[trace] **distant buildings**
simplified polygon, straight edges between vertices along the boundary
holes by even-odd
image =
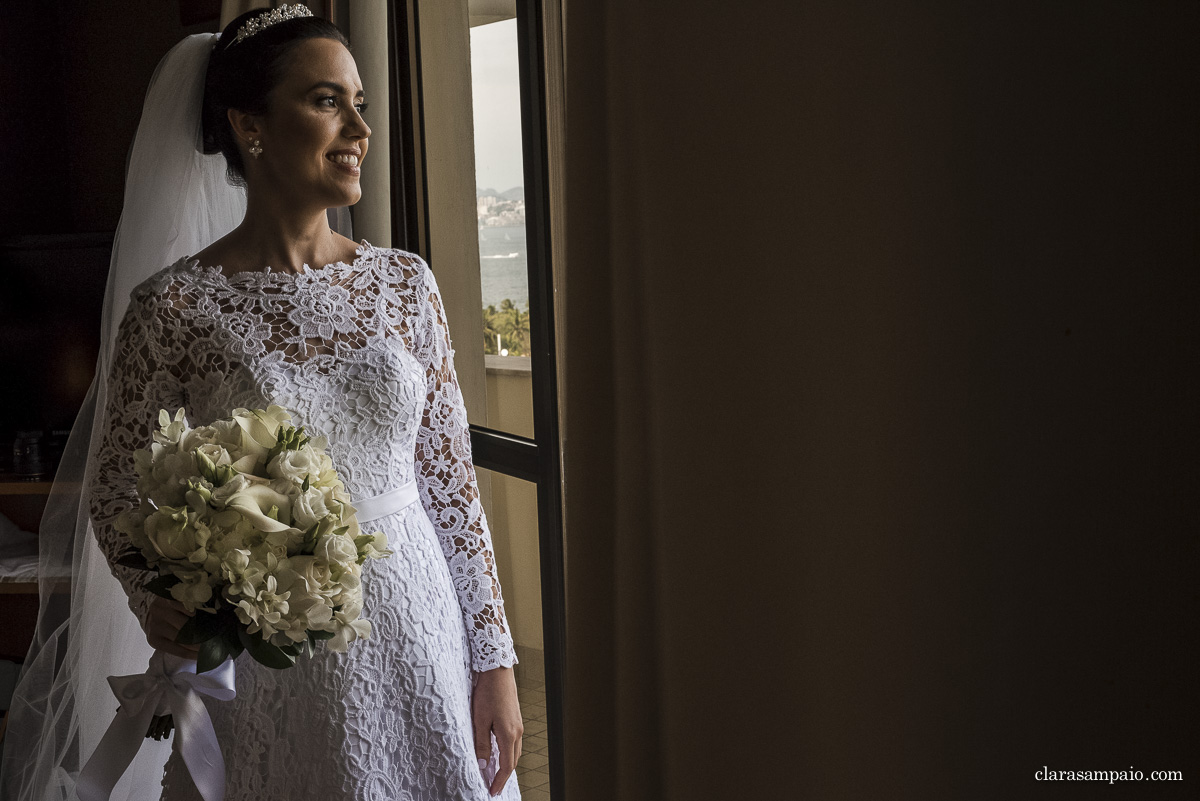
[[[493,189],[477,190],[477,217],[480,227],[491,227],[524,225],[525,221],[523,187],[515,187],[500,194]]]

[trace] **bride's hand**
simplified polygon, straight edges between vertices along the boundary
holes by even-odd
[[[475,750],[478,759],[491,759],[491,743],[490,734],[494,731],[499,749],[499,768],[489,789],[491,795],[499,794],[516,765],[521,753],[523,726],[513,668],[502,667],[480,673],[472,698],[472,708]]]
[[[180,602],[156,596],[150,602],[146,619],[146,634],[148,643],[157,650],[187,659],[195,660],[198,655],[199,645],[184,645],[174,641],[179,630],[194,613],[188,613]]]

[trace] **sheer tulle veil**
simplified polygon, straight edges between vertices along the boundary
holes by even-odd
[[[48,500],[40,531],[40,608],[37,630],[12,701],[0,772],[0,797],[14,801],[55,801],[75,798],[75,779],[113,717],[117,705],[105,677],[144,672],[152,650],[96,543],[89,517],[88,491],[93,452],[106,417],[107,383],[115,334],[136,285],[181,257],[194,254],[236,227],[245,213],[245,191],[228,183],[224,157],[202,154],[200,121],[207,64],[218,34],[197,34],[180,41],[160,62],[151,80],[128,166],[123,210],[116,233],[103,306],[100,354],[95,377],[72,430]],[[159,797],[162,772],[171,745],[147,739],[111,798],[143,801]]]

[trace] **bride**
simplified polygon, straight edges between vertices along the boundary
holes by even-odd
[[[208,704],[226,767],[226,799],[518,799],[520,790],[510,778],[521,752],[522,723],[513,673],[515,654],[470,454],[469,431],[439,289],[427,264],[413,253],[354,242],[329,229],[326,209],[356,204],[370,136],[363,87],[345,39],[336,27],[297,6],[244,13],[217,35],[190,36],[163,59],[147,100],[134,157],[154,120],[202,120],[204,163],[223,158],[230,182],[245,188],[244,217],[234,229],[137,283],[118,327],[97,394],[82,501],[96,541],[126,594],[150,647],[192,658],[196,650],[173,642],[186,617],[182,607],[142,589],[145,574],[113,563],[122,547],[112,521],[136,501],[133,449],[146,446],[158,410],[185,407],[194,423],[224,417],[235,407],[286,406],[309,432],[326,435],[331,455],[353,499],[373,498],[414,482],[419,501],[387,508],[370,526],[385,531],[395,555],[363,568],[364,614],[374,625],[371,635],[342,655],[321,649],[289,670],[275,671],[243,656],[237,663],[236,698]],[[29,798],[70,797],[71,759],[86,760],[85,748],[59,744],[53,757],[55,792],[29,784],[51,779],[12,766],[14,746],[4,755],[5,789]],[[171,230],[170,243],[236,189],[214,183],[191,196],[172,224],[157,207],[142,213]],[[135,241],[128,196],[157,181],[159,193],[176,191],[168,165],[155,162],[147,172],[131,168],[117,251]],[[202,105],[155,116],[152,103],[189,104],[188,92],[163,92],[167,71],[184,65],[203,92]],[[53,710],[41,709],[42,721],[15,714],[7,738],[69,739]],[[164,800],[200,798],[180,757],[172,752],[161,780]],[[40,665],[32,659],[18,691],[30,697]],[[112,309],[120,304],[121,275],[109,278]],[[72,606],[72,639],[76,634],[89,610]],[[76,688],[77,707],[92,694]],[[111,718],[111,695],[101,704]]]

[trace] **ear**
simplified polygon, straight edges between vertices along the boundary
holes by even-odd
[[[260,117],[237,109],[229,108],[226,113],[234,136],[243,147],[248,149],[255,139],[261,138],[261,122]]]

